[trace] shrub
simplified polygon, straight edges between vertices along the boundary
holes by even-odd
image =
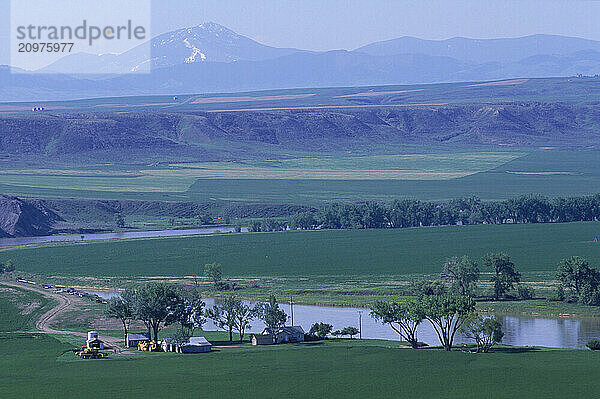
[[[534,298],[534,290],[532,287],[524,285],[518,285],[517,289],[519,298],[525,300]]]
[[[589,284],[586,284],[583,289],[582,288],[580,294],[576,301],[583,304],[594,306],[600,306],[600,293],[598,287],[594,287]]]
[[[589,349],[594,350],[600,350],[600,340],[598,339],[592,339],[588,341],[586,345]]]
[[[565,301],[566,297],[565,298],[565,293],[564,289],[561,284],[561,286],[558,286],[555,291],[554,296],[552,299],[558,301]]]
[[[319,322],[317,323],[314,323],[311,327],[309,334],[310,335],[316,336],[320,338],[324,339],[328,336],[327,335],[331,333],[332,329],[332,325],[327,323]]]

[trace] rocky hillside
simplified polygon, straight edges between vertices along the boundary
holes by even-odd
[[[458,105],[416,108],[297,110],[280,111],[167,113],[159,112],[95,113],[50,115],[52,114],[0,116],[0,154],[27,159],[37,156],[50,160],[70,160],[79,158],[99,161],[214,160],[250,157],[296,150],[301,151],[334,152],[350,150],[365,150],[396,145],[419,145],[460,146],[485,145],[530,147],[541,146],[573,147],[584,146],[600,146],[600,106],[593,104],[536,103],[527,103]]]
[[[39,201],[27,201],[14,197],[4,195],[0,195],[0,237],[38,236],[52,234],[54,223],[62,221],[62,218],[49,208]]]

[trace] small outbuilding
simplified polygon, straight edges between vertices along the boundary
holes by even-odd
[[[270,345],[275,343],[274,340],[274,336],[271,334],[252,334],[251,339],[252,345],[256,346],[259,345]]]
[[[150,336],[146,333],[128,333],[126,337],[126,346],[132,348],[137,348],[139,343],[145,341],[150,341]]]
[[[99,338],[98,332],[96,331],[89,331],[87,335],[86,346],[90,349],[100,349],[100,350],[104,349],[104,343]]]
[[[190,337],[187,342],[183,343],[178,346],[178,351],[181,353],[194,353],[211,352],[212,344],[203,337]]]

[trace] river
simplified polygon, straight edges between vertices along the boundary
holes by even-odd
[[[220,233],[230,233],[234,231],[234,227],[224,227],[218,228],[213,227],[209,228],[172,230],[133,231],[123,232],[83,234],[70,234],[30,237],[0,238],[0,247],[19,245],[23,245],[39,243],[54,242],[84,241],[137,238],[168,237],[196,235],[202,235]],[[247,233],[247,228],[243,227],[242,231]]]
[[[507,345],[518,346],[536,346],[560,348],[584,348],[588,340],[592,338],[600,338],[600,318],[551,318],[531,317],[497,314],[503,326],[504,336],[502,343]],[[348,326],[362,327],[362,338],[372,339],[399,340],[398,335],[391,328],[376,321],[369,316],[369,309],[361,308],[319,306],[304,305],[294,305],[294,324],[302,326],[306,332],[314,322],[325,322],[333,325],[334,330],[341,329]],[[439,345],[437,337],[429,322],[425,321],[418,327],[418,340],[431,345]],[[261,332],[265,325],[259,320],[255,320],[248,332]],[[114,292],[86,291],[107,298],[118,295]],[[204,330],[217,330],[218,328],[209,320],[204,326]],[[215,298],[205,298],[206,307],[212,307],[215,303]],[[281,308],[290,316],[290,305],[286,303],[280,303]],[[455,343],[472,342],[459,335],[456,339]]]

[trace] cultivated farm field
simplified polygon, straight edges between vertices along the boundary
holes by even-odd
[[[48,275],[104,277],[179,276],[202,275],[205,263],[218,262],[222,264],[225,277],[303,277],[336,276],[347,278],[362,276],[405,276],[438,274],[446,257],[466,255],[477,259],[487,253],[505,251],[511,256],[519,270],[535,279],[541,274],[552,279],[559,260],[575,255],[585,257],[594,265],[600,265],[600,243],[593,240],[600,235],[600,222],[582,222],[580,223],[453,226],[376,230],[290,231],[286,232],[226,234],[196,237],[126,240],[45,245],[3,250],[1,257],[14,260],[19,271]]]
[[[0,170],[0,188],[3,193],[21,196],[49,198],[124,199],[209,202],[214,201],[226,201],[256,203],[286,203],[318,205],[337,200],[361,201],[366,200],[388,201],[398,198],[414,198],[428,200],[442,200],[476,195],[485,200],[500,200],[528,193],[537,193],[549,196],[575,196],[595,193],[600,185],[600,154],[595,150],[581,151],[536,150],[531,152],[444,152],[342,157],[338,156],[321,156],[284,158],[276,160],[145,165],[99,165],[71,168],[17,169],[6,167]]]

